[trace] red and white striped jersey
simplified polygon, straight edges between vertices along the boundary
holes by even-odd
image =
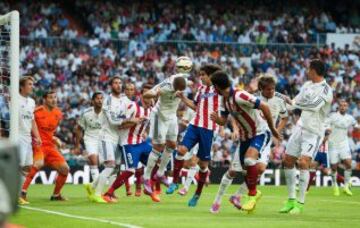
[[[197,106],[196,113],[195,117],[191,120],[190,124],[210,130],[216,131],[218,127],[218,126],[215,122],[210,119],[210,113],[215,112],[219,113],[222,100],[222,98],[217,92],[214,86],[209,86],[201,85],[198,89],[198,90],[194,98],[194,100]]]
[[[260,99],[245,91],[240,91],[231,89],[229,98],[224,101],[224,108],[222,114],[226,116],[230,113],[232,115],[238,124],[240,136],[240,141],[245,141],[250,139],[269,130],[267,123],[262,113],[258,108],[260,104]]]
[[[132,118],[145,118],[147,119],[138,124],[130,128],[122,129],[120,135],[120,145],[124,146],[125,145],[132,145],[139,144],[143,142],[144,142],[143,134],[144,134],[150,122],[150,118],[151,108],[146,109],[138,104],[139,103],[132,102],[133,104],[131,108],[134,110],[129,110],[130,112],[134,112]]]
[[[323,153],[328,153],[328,140],[324,141],[323,141],[319,148],[318,152]]]

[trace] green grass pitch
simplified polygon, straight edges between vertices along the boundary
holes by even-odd
[[[259,202],[255,213],[249,215],[234,208],[228,201],[229,194],[234,192],[238,186],[234,185],[229,188],[228,194],[224,197],[220,213],[215,215],[208,212],[217,191],[217,185],[211,185],[205,189],[196,209],[187,207],[187,202],[191,194],[184,197],[177,195],[162,195],[160,203],[153,203],[148,196],[134,197],[126,197],[123,187],[116,192],[120,199],[119,204],[97,204],[86,201],[85,192],[82,185],[65,185],[63,193],[70,200],[66,202],[52,202],[48,200],[54,186],[34,185],[29,188],[28,198],[31,203],[28,207],[40,209],[64,214],[49,214],[44,212],[21,208],[17,214],[10,218],[10,222],[23,225],[29,228],[38,227],[44,228],[51,227],[74,227],[78,228],[89,227],[119,227],[123,223],[127,228],[132,226],[153,228],[194,227],[218,228],[233,227],[293,227],[360,227],[360,188],[353,188],[354,196],[350,197],[343,195],[336,197],[332,196],[332,188],[317,188],[313,187],[308,195],[304,213],[298,216],[277,213],[287,196],[286,187],[260,186],[263,196]]]

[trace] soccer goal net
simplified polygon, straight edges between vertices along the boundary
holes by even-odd
[[[19,108],[19,61],[19,14],[17,11],[13,11],[5,15],[0,15],[0,140],[6,139],[16,144],[18,136]]]

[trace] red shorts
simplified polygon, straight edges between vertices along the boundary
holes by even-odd
[[[34,146],[33,149],[33,156],[34,162],[38,161],[42,161],[44,162],[44,166],[47,166],[52,168],[60,166],[66,164],[66,161],[62,155],[55,147],[49,146]]]

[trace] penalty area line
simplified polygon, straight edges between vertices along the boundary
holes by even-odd
[[[133,224],[122,223],[104,219],[88,217],[84,216],[74,215],[61,212],[48,210],[44,209],[26,206],[19,206],[22,208],[29,210],[41,212],[48,214],[56,215],[69,218],[82,220],[89,221],[93,221],[121,227],[130,228],[142,228],[141,226],[131,225]]]

